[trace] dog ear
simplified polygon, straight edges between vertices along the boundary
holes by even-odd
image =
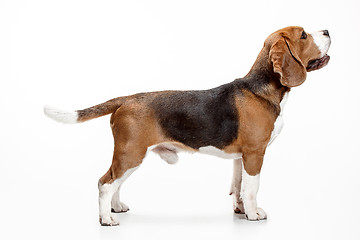
[[[306,77],[306,69],[297,54],[294,48],[289,41],[287,41],[285,37],[278,40],[272,45],[269,53],[269,57],[272,64],[274,72],[280,74],[280,81],[283,86],[291,87],[295,87],[301,85],[305,81]]]

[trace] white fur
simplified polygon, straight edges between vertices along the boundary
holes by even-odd
[[[248,220],[259,220],[266,219],[267,216],[263,209],[257,207],[257,202],[256,198],[259,187],[259,185],[260,175],[258,174],[254,176],[249,175],[246,171],[243,165],[242,167],[242,175],[241,190],[240,195],[243,202],[244,207],[246,216],[247,216]]]
[[[120,192],[121,186],[119,186],[117,190],[114,194],[111,201],[111,208],[117,213],[121,212],[125,212],[129,210],[129,207],[124,203],[120,201]]]
[[[230,195],[232,195],[233,201],[233,208],[235,212],[241,211],[239,212],[244,213],[244,208],[243,203],[240,197],[240,193],[242,178],[242,159],[240,158],[238,159],[234,159],[233,166],[233,176],[232,183],[230,191]]]
[[[285,105],[288,99],[289,92],[286,92],[281,102],[280,103],[280,113],[276,120],[274,124],[274,128],[271,135],[270,140],[268,144],[268,146],[271,144],[280,133],[282,129],[284,124],[283,120],[283,116],[282,116]]]
[[[331,42],[331,40],[329,36],[324,35],[324,32],[322,31],[312,32],[311,34],[314,40],[314,42],[317,46],[321,53],[321,54],[320,58],[324,56],[327,52],[330,46]]]
[[[215,147],[211,146],[208,146],[204,147],[200,147],[199,149],[199,153],[201,153],[218,157],[226,159],[237,159],[242,157],[242,154],[240,153],[227,153]]]
[[[44,109],[44,111],[45,115],[54,120],[59,122],[69,124],[73,124],[78,123],[77,121],[78,117],[78,113],[75,111],[66,111],[54,108],[49,106],[45,106]]]
[[[120,187],[123,183],[138,167],[133,168],[129,169],[123,174],[124,175],[110,184],[104,184],[102,186],[99,182],[99,217],[102,225],[108,225],[112,226],[120,224],[117,220],[111,217],[111,210],[112,206],[117,208],[119,208],[114,210],[119,210],[120,207],[122,211],[123,210],[128,210],[128,207],[124,204],[119,201],[119,195],[115,196],[113,195],[115,194],[119,194],[118,192],[120,188]]]

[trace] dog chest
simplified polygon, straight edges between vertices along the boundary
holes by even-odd
[[[280,104],[280,113],[276,120],[274,124],[274,128],[271,135],[270,140],[268,144],[268,146],[271,144],[280,133],[282,129],[284,124],[283,120],[283,116],[282,116],[284,108],[285,105],[288,99],[288,91],[284,96]]]

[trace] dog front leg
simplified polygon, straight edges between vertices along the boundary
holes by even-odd
[[[260,220],[268,218],[265,211],[257,206],[257,193],[259,188],[260,172],[263,159],[263,155],[261,154],[251,153],[253,154],[244,154],[243,157],[242,178],[241,187],[241,191],[240,195],[243,202],[246,216],[248,220]]]
[[[235,213],[245,213],[243,202],[240,196],[242,177],[242,159],[240,158],[238,159],[234,159],[233,168],[233,176],[232,183],[230,191],[230,195],[232,195],[233,201],[233,209]]]

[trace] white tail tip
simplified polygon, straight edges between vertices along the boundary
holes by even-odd
[[[54,120],[59,122],[69,124],[73,124],[78,123],[77,118],[78,120],[78,113],[75,111],[65,111],[48,106],[46,106],[45,105],[44,110],[45,115]]]

